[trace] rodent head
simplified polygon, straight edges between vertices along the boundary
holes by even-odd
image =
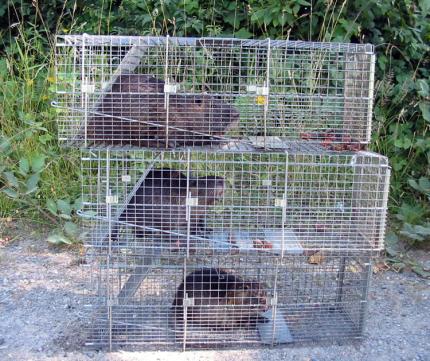
[[[258,311],[266,311],[268,307],[267,300],[267,294],[260,283],[253,281],[249,281],[237,280],[233,287],[231,287],[229,293],[228,291],[228,295],[234,299],[229,300],[232,304],[239,305],[248,305],[257,306]]]
[[[222,136],[229,130],[238,124],[239,120],[239,113],[236,108],[235,108],[228,103],[222,100],[221,96],[215,96],[208,94],[204,94],[195,97],[194,102],[197,107],[199,107],[204,117],[205,125],[208,129],[207,133],[214,135]]]
[[[194,180],[190,183],[191,193],[199,198],[204,204],[209,205],[214,204],[217,200],[222,199],[225,189],[225,181],[223,177],[215,176],[203,176],[205,177],[200,177]]]

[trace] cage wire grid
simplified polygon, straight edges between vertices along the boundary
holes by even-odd
[[[300,151],[300,147],[293,152],[194,151],[108,150],[95,149],[82,151],[82,192],[84,208],[80,213],[90,229],[86,243],[89,263],[85,274],[93,281],[88,289],[87,302],[90,318],[87,323],[87,347],[125,348],[186,349],[288,344],[328,340],[360,339],[363,329],[372,256],[382,248],[390,168],[385,157],[369,152],[352,153]],[[224,281],[219,280],[219,273],[224,273]],[[174,307],[177,297],[183,301]],[[196,272],[201,274],[186,282]]]
[[[90,285],[85,300],[88,307],[88,315],[86,345],[95,348],[138,348],[144,344],[146,349],[184,349],[255,346],[329,341],[361,338],[365,320],[371,264],[370,258],[366,256],[342,256],[326,254],[325,259],[312,264],[307,256],[288,255],[284,257],[247,257],[218,255],[209,257],[196,255],[186,258],[159,258],[157,263],[147,269],[143,278],[133,292],[124,296],[124,291],[135,271],[134,263],[139,264],[140,258],[123,254],[117,254],[108,260],[95,255],[86,266],[95,269],[87,274],[97,275]],[[225,285],[219,275],[227,277],[229,289],[224,296]]]
[[[82,152],[82,190],[83,208],[80,213],[90,227],[86,245],[96,248],[100,253],[115,252],[125,249],[134,254],[152,254],[156,252],[173,257],[198,252],[221,252],[233,254],[265,251],[267,255],[300,254],[306,251],[355,252],[377,252],[383,249],[390,169],[386,158],[372,152],[341,153],[337,152],[311,153],[212,152],[208,151],[146,151],[93,150]],[[110,252],[106,247],[111,240]]]
[[[84,34],[56,36],[56,100],[52,103],[57,112],[59,140],[62,145],[81,148],[83,210],[79,212],[87,229],[85,275],[89,281],[85,299],[88,310],[86,322],[87,345],[92,347],[201,348],[236,347],[361,338],[364,325],[372,257],[383,249],[390,170],[386,157],[364,150],[370,141],[375,57],[373,45],[271,40],[254,40],[136,36],[96,36]]]
[[[66,145],[86,147],[101,146],[163,148],[190,147],[205,145],[218,146],[233,139],[265,149],[283,148],[286,140],[316,141],[339,150],[359,149],[370,141],[374,69],[374,50],[372,45],[271,40],[252,40],[199,38],[110,36],[62,35],[56,37],[56,87],[57,99],[52,104],[57,108],[60,142]]]

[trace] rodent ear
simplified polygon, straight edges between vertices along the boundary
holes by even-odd
[[[198,185],[198,180],[196,179],[190,179],[189,182],[189,187],[192,188],[196,188]]]
[[[194,99],[194,103],[199,106],[202,106],[205,102],[205,96],[203,95],[204,96],[200,95],[196,95]]]

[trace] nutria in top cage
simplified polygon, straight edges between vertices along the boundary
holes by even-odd
[[[189,306],[186,311],[187,321],[195,325],[217,330],[223,330],[235,328],[254,327],[259,323],[264,323],[269,321],[261,314],[268,309],[267,295],[263,285],[258,282],[251,280],[246,280],[226,270],[217,268],[201,268],[189,274],[184,281],[178,288],[172,308],[176,321],[176,325],[183,326],[184,316],[184,298],[193,299],[193,305]]]
[[[222,140],[224,134],[238,123],[239,117],[238,111],[219,97],[207,94],[171,94],[167,100],[164,92],[165,82],[154,77],[141,74],[125,74],[118,77],[112,87],[112,91],[105,95],[100,105],[96,110],[96,115],[89,118],[86,130],[87,138],[110,145],[131,146],[161,148],[171,148],[192,145],[207,145]]]
[[[370,142],[373,96],[374,48],[369,44],[318,43],[301,41],[209,38],[69,35],[57,37],[56,54],[57,99],[52,104],[58,108],[59,140],[73,146],[95,146],[167,148],[198,146],[225,146],[225,141],[271,149],[288,149],[288,142],[300,140],[311,143],[346,144],[335,148],[341,150],[357,150]]]

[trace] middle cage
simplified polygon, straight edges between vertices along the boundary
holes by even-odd
[[[92,225],[87,244],[96,248],[102,253],[126,251],[133,254],[162,254],[166,256],[177,256],[190,253],[221,252],[235,254],[243,252],[265,252],[269,255],[300,254],[310,251],[352,252],[377,251],[382,250],[386,217],[390,169],[386,157],[370,152],[342,153],[326,151],[322,148],[311,151],[298,150],[283,153],[184,151],[157,151],[85,150],[82,154],[83,194],[84,206],[80,214]]]

